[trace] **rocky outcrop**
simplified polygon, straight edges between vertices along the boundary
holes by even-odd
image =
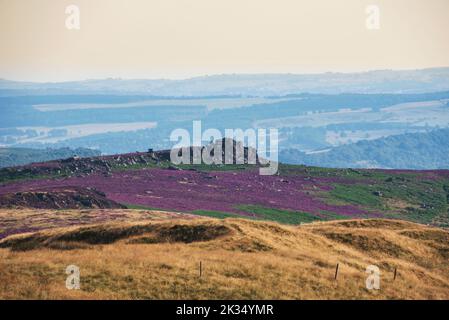
[[[102,192],[92,188],[70,187],[63,187],[59,188],[50,188],[0,195],[0,207],[5,208],[11,208],[22,207],[44,209],[72,209],[95,208],[123,208],[125,207],[111,200],[107,199],[106,195]]]

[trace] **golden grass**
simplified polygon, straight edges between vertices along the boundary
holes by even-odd
[[[60,210],[50,209],[36,209],[25,208],[21,209],[0,209],[0,238],[3,233],[21,233],[25,230],[31,228],[36,231],[39,230],[76,225],[84,225],[114,221],[124,221],[128,222],[133,221],[152,220],[187,219],[197,218],[197,216],[190,214],[166,211],[139,209],[83,209],[79,210],[75,209]]]
[[[220,220],[202,218],[198,219],[118,223],[57,229],[10,237],[0,242],[0,299],[41,299],[449,299],[449,232],[408,222],[372,219],[313,223],[296,227],[267,222],[233,219]],[[66,267],[72,264],[79,266],[81,273],[81,290],[69,290],[65,288]],[[365,286],[366,267],[373,264],[381,269],[381,290],[367,290]],[[339,266],[338,280],[333,280],[337,262]],[[199,261],[203,264],[203,275],[199,276]],[[393,280],[394,268],[397,268],[397,279]]]

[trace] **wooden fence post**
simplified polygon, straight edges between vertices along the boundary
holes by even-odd
[[[337,263],[335,273],[334,280],[338,280],[337,279],[339,268],[339,263]]]

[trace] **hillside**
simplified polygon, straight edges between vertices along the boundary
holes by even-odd
[[[180,219],[117,223],[64,228],[9,237],[0,241],[0,299],[7,299],[203,299],[449,299],[449,267],[447,263],[449,250],[449,233],[441,229],[405,222],[377,219],[311,223],[299,227],[236,219],[217,220],[200,218],[187,220]],[[80,290],[67,290],[65,268],[73,263],[80,268]],[[377,265],[380,270],[380,290],[367,290],[365,285],[367,265]],[[339,263],[337,279],[334,272]],[[199,270],[200,261],[202,266],[201,277]]]
[[[100,151],[84,148],[78,148],[74,149],[66,148],[51,149],[53,148],[41,149],[19,148],[0,148],[0,168],[16,166],[28,164],[35,162],[41,162],[72,157],[76,155],[80,157],[91,157],[100,155]]]
[[[281,151],[280,156],[281,161],[287,163],[326,167],[341,167],[364,168],[368,167],[377,168],[404,169],[449,169],[449,159],[447,156],[449,153],[449,128],[420,133],[413,133],[391,136],[374,140],[363,140],[356,143],[336,147],[326,152],[307,154],[298,150],[290,149]]]
[[[259,165],[186,165],[174,166],[169,161],[169,151],[146,152],[78,159],[74,158],[39,163],[18,167],[0,169],[0,208],[46,208],[50,209],[97,208],[121,207],[175,211],[214,217],[244,217],[250,219],[275,221],[288,224],[297,224],[305,222],[360,218],[394,218],[443,227],[449,226],[449,170],[428,171],[331,169],[280,164],[278,175],[264,176],[259,174]],[[78,190],[79,197],[70,192],[64,190]]]
[[[404,170],[334,169],[280,164],[278,175],[266,176],[258,174],[261,164],[197,165],[173,165],[169,160],[169,150],[143,152],[84,158],[75,157],[0,169],[0,299],[66,299],[70,298],[89,299],[449,299],[449,233],[445,228],[449,226],[449,170],[412,171]],[[365,287],[367,265],[379,266],[381,274],[381,290],[371,291]],[[66,267],[74,264],[81,269],[81,290],[66,290]],[[335,280],[336,265],[339,273]]]

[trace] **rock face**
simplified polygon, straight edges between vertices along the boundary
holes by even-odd
[[[74,176],[87,176],[94,173],[109,175],[114,167],[120,167],[125,168],[138,165],[146,165],[159,162],[157,153],[153,152],[143,152],[141,153],[135,153],[87,158],[71,157],[66,159],[49,161],[40,163],[34,163],[29,165],[7,168],[0,169],[0,181],[12,179],[51,175],[61,175],[69,177]]]
[[[0,207],[6,208],[23,207],[43,209],[72,209],[95,208],[123,208],[125,207],[111,200],[107,199],[104,193],[92,188],[72,187],[61,187],[59,188],[51,188],[35,190],[31,190],[26,192],[20,192],[2,195],[0,197]]]
[[[246,147],[241,143],[229,138],[224,138],[211,143],[206,146],[193,146],[186,148],[185,152],[189,152],[190,158],[190,163],[193,163],[193,159],[195,151],[199,155],[205,154],[210,156],[211,159],[215,159],[219,162],[215,164],[260,164],[259,158],[256,149],[250,147]],[[160,159],[170,161],[170,150],[164,150],[156,153]],[[178,155],[181,156],[183,150],[178,148]]]

